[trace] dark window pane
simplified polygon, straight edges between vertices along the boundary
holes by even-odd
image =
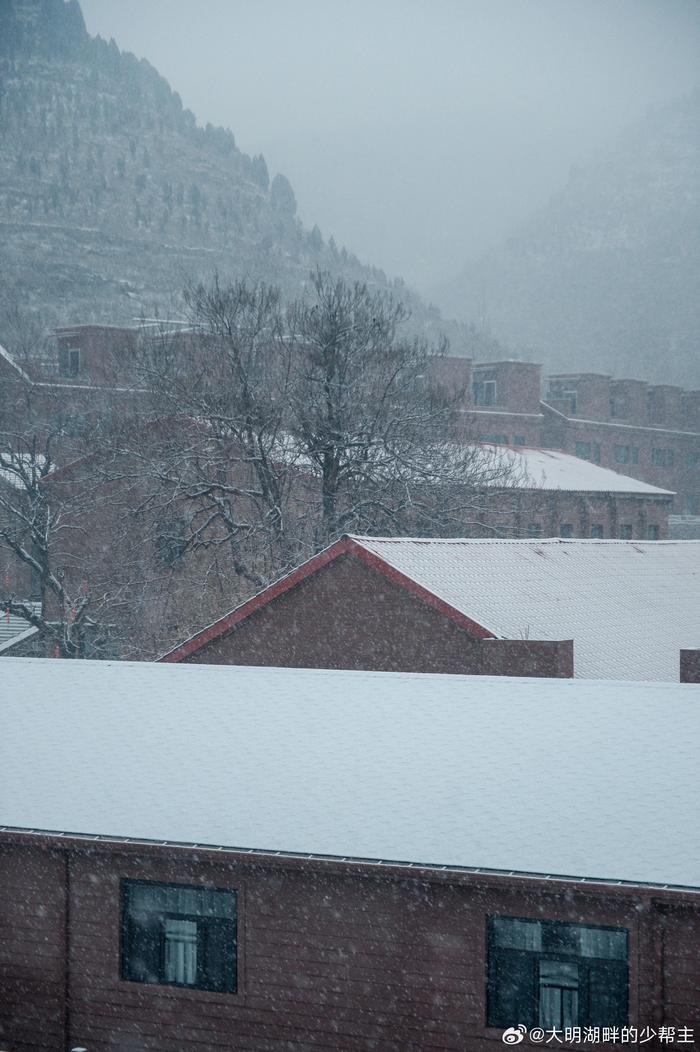
[[[597,961],[591,963],[589,971],[589,1001],[587,1017],[580,1021],[585,1024],[597,1026],[624,1025],[628,1022],[628,974],[626,962],[609,961],[603,962]]]
[[[123,969],[123,978],[139,982],[158,982],[161,971],[161,925],[160,918],[156,916],[143,916],[138,914],[130,918],[125,934]]]
[[[535,982],[535,967],[536,957],[528,953],[498,950],[494,948],[490,954],[489,969],[488,1026],[507,1027],[521,1023],[529,1027],[534,1024],[536,999]]]
[[[539,951],[542,947],[542,926],[541,922],[508,918],[493,918],[491,922],[492,937],[495,945],[502,948],[521,949],[533,951]]]
[[[203,977],[207,989],[229,992],[235,992],[237,980],[236,971],[236,926],[234,921],[216,918],[205,921]]]
[[[550,922],[543,925],[543,949],[550,952],[567,953],[578,953],[579,947],[579,926]]]

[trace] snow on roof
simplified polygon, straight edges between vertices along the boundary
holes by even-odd
[[[575,877],[700,887],[697,831],[700,826],[700,687],[687,684],[652,684],[290,669],[6,658],[3,663],[2,735],[0,739],[0,825],[14,828],[393,861]]]
[[[557,451],[535,448],[488,446],[484,447],[511,460],[516,472],[524,475],[526,484],[537,490],[556,490],[572,492],[591,492],[624,493],[655,497],[673,496],[673,491],[665,490],[569,454]]]
[[[10,649],[14,645],[36,634],[38,630],[23,618],[0,610],[0,653]],[[41,602],[28,601],[27,605],[33,609],[35,613],[41,613]]]
[[[4,482],[16,489],[24,489],[24,484],[21,475],[26,472],[30,477],[39,477],[42,469],[46,463],[46,457],[41,454],[34,454],[26,453],[20,454],[0,452],[0,463],[6,465],[0,467],[0,481]]]
[[[630,541],[560,540],[422,539],[354,537],[355,542],[500,638],[547,640],[574,639],[574,669],[576,677],[642,680],[679,680],[679,649],[700,647],[700,541]]]
[[[0,357],[8,363],[17,373],[22,379],[29,383],[33,383],[31,379],[28,375],[18,364],[10,353],[0,344]]]

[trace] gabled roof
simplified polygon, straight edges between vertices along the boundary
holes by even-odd
[[[680,649],[700,647],[700,541],[639,541],[376,538],[345,537],[164,656],[163,661],[176,662],[184,660],[340,556],[353,555],[446,616],[467,631],[482,638],[555,640],[573,639],[575,676],[589,678],[678,681]]]
[[[364,539],[347,535],[328,547],[224,616],[191,637],[160,658],[161,662],[173,663],[182,661],[209,643],[219,638],[277,598],[289,591],[341,556],[350,554],[444,615],[460,627],[480,638],[492,637],[493,633],[484,628],[458,608],[440,598],[428,587],[424,586],[378,557],[363,544]]]
[[[575,677],[678,681],[680,649],[700,646],[700,541],[604,541],[575,539],[515,540],[467,539],[444,540],[356,538],[367,550],[453,606],[466,613],[496,637],[539,640],[573,638]]]
[[[0,738],[0,825],[27,830],[333,856],[603,880],[618,880],[700,888],[700,859],[696,847],[700,816],[700,687],[684,684],[652,684],[237,667],[7,658],[3,663],[2,734]]]

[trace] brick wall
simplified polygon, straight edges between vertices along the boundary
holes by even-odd
[[[224,634],[201,647],[186,660],[197,663],[392,671],[567,677],[573,676],[573,645],[571,641],[549,642],[483,640],[455,624],[445,615],[349,554],[338,558],[264,606]]]
[[[493,915],[625,928],[629,934],[629,1024],[700,1027],[700,913],[691,893],[588,886],[484,875],[413,873],[311,860],[247,859],[233,853],[151,846],[89,845],[50,851],[6,844],[0,859],[0,906],[13,936],[2,945],[3,975],[12,977],[10,998],[0,999],[0,1036],[10,1052],[51,1052],[81,1044],[93,1052],[166,1052],[186,1048],[192,1052],[266,1052],[329,1050],[340,1052],[448,1052],[484,1052],[501,1046],[501,1030],[486,1026],[487,923]],[[124,878],[215,887],[238,892],[238,991],[231,995],[121,980],[121,888]]]

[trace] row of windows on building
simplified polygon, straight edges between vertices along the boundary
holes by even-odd
[[[561,1028],[584,1025],[621,1026],[628,1022],[628,931],[617,928],[494,916],[488,920],[487,1026],[506,1027],[518,1022],[530,1027]],[[135,982],[177,986],[233,994],[237,992],[237,898],[236,891],[126,880],[123,884],[121,979]]]
[[[479,441],[485,443],[499,445],[510,445],[508,435],[496,433],[491,434],[483,434],[479,435]],[[518,435],[513,436],[513,446],[526,446],[526,436]]]
[[[615,444],[614,449],[614,462],[619,465],[638,465],[640,458],[640,449],[636,446]],[[600,443],[588,441],[576,441],[574,451],[576,456],[597,464],[601,464],[601,447]],[[667,448],[659,448],[653,447],[650,456],[652,467],[671,468],[675,465],[675,450]],[[501,433],[479,434],[479,441],[484,443],[500,445],[510,445],[509,435]],[[685,467],[691,469],[700,467],[700,452],[692,451],[685,454]],[[519,435],[513,435],[512,446],[523,446],[527,445],[525,436]]]
[[[578,396],[577,392],[560,383],[552,381],[549,386],[547,401],[562,401],[568,403],[569,413],[572,417],[576,417]],[[611,420],[629,420],[631,416],[639,417],[639,411],[631,411],[626,396],[614,395],[609,398],[609,416]],[[641,413],[645,418],[646,424],[655,424],[662,423],[665,418],[663,407],[658,401],[655,391],[647,391],[646,404]]]
[[[620,524],[616,539],[627,540],[633,539],[633,528],[631,524]],[[590,539],[605,539],[605,533],[603,524],[593,523],[590,528]],[[571,538],[575,536],[573,523],[561,523],[559,527],[559,536],[563,538]],[[648,524],[646,528],[646,540],[660,540],[660,527],[655,524]],[[543,536],[543,526],[539,523],[530,523],[527,527],[527,533],[529,537],[537,538]]]
[[[639,463],[640,447],[615,444],[614,449],[614,462],[621,465],[630,464],[635,465]],[[600,464],[601,461],[601,447],[598,442],[578,441],[575,444],[575,456]],[[670,468],[674,466],[676,458],[674,450],[669,448],[652,447],[650,457],[652,466],[664,468]],[[685,468],[697,468],[700,464],[700,452],[692,451],[685,454]]]

